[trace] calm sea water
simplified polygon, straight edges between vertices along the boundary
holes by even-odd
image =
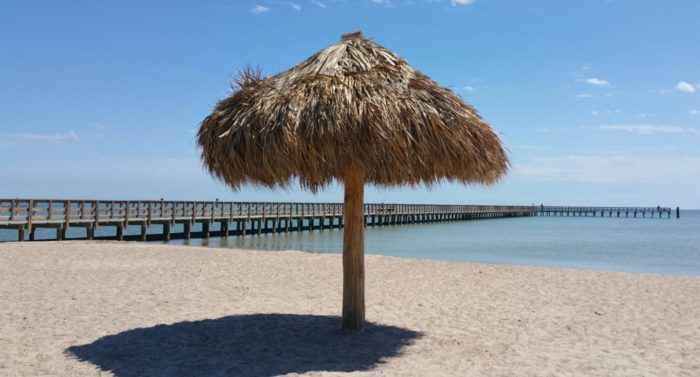
[[[641,219],[586,217],[534,217],[366,228],[366,253],[410,258],[505,264],[515,264],[618,271],[649,272],[680,275],[700,275],[700,211],[681,211],[681,219]],[[340,253],[342,249],[342,230],[326,230],[311,232],[239,237],[169,241],[173,244],[183,244],[268,250],[299,250],[318,253]],[[16,239],[16,231],[0,231],[0,240]],[[97,235],[112,235],[115,229],[101,226]],[[38,238],[53,238],[56,231],[46,230],[38,234]],[[70,237],[84,236],[82,229],[71,229]],[[161,227],[155,226],[148,232],[159,233]],[[136,234],[138,228],[134,227],[126,232]]]

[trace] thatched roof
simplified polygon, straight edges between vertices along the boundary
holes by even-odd
[[[321,51],[287,71],[267,78],[261,78],[258,72],[248,70],[238,78],[236,92],[219,102],[214,110],[202,123],[198,133],[198,140],[204,164],[212,174],[234,188],[246,183],[272,187],[289,185],[296,177],[303,186],[314,191],[336,180],[341,181],[347,168],[358,168],[364,170],[365,182],[381,186],[433,184],[442,180],[470,183],[492,184],[508,170],[508,159],[497,135],[472,106],[468,105],[450,90],[443,87],[412,67],[391,51],[365,38],[361,32],[344,34],[341,41]]]

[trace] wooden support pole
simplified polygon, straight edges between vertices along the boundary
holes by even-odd
[[[140,225],[140,241],[146,241],[147,239],[147,226],[145,222],[142,222]]]
[[[118,224],[116,227],[116,239],[120,241],[123,241],[124,228],[123,224]]]
[[[225,238],[228,238],[229,234],[229,222],[227,221],[222,221],[220,224],[221,231],[221,235]]]
[[[21,241],[25,241],[25,227],[26,226],[22,225],[18,227],[18,241],[23,242]]]
[[[676,218],[679,219],[680,217],[680,210],[678,206],[676,209]]]
[[[86,236],[87,240],[93,240],[94,236],[94,224],[89,224],[86,228]]]
[[[208,239],[210,235],[210,223],[207,221],[206,221],[202,223],[202,230],[203,238],[207,238]]]
[[[163,223],[163,238],[165,241],[169,241],[171,237],[171,231],[170,233],[171,227],[171,226],[169,222],[165,222],[167,223]]]
[[[246,235],[247,220],[243,219],[241,223],[242,227],[241,228],[241,235],[245,237]]]
[[[344,179],[345,190],[343,215],[345,226],[343,244],[343,329],[355,332],[363,330],[365,321],[364,270],[364,210],[363,206],[364,194],[364,175],[360,170],[350,169],[346,173]]]
[[[35,236],[36,230],[37,229],[35,225],[31,225],[33,226],[30,226],[29,233],[30,241],[34,241],[35,240]]]

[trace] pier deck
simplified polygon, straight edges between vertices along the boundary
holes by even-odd
[[[65,240],[68,228],[85,228],[85,236],[80,239],[95,239],[95,228],[106,226],[115,228],[113,235],[101,239],[132,240],[162,240],[237,236],[255,234],[332,229],[343,227],[343,203],[298,203],[199,201],[171,201],[67,200],[39,199],[0,199],[0,228],[16,230],[18,241],[35,240],[36,230],[42,228],[55,228],[55,240]],[[626,217],[660,217],[665,214],[670,219],[672,210],[668,208],[616,207],[556,207],[534,206],[448,205],[402,204],[382,204],[365,204],[365,226],[375,226],[533,216],[612,216],[622,214]],[[162,234],[148,234],[147,229],[154,224],[162,225]],[[138,234],[124,234],[129,226],[141,227]],[[182,231],[172,232],[172,226],[182,224]],[[192,231],[194,224],[201,224],[199,232]],[[212,224],[218,224],[215,230]]]

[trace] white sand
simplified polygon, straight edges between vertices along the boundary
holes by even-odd
[[[291,252],[270,252],[171,246],[140,243],[71,242],[0,243],[0,376],[270,376],[288,374],[328,375],[499,376],[700,376],[700,278],[426,261],[376,256],[367,256],[367,319],[373,323],[364,334],[348,335],[338,330],[341,301],[341,256]]]

